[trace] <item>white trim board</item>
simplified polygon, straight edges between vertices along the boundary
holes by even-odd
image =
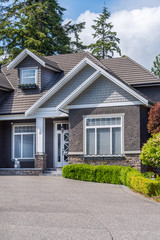
[[[95,104],[91,104],[75,105],[70,105],[65,108],[68,109],[74,109],[89,108],[95,108],[106,107],[121,106],[126,106],[135,105],[139,105],[143,104],[139,101],[133,101],[131,102],[123,102],[107,103]]]
[[[97,72],[98,75],[98,72],[103,75],[110,80],[122,88],[140,101],[144,104],[148,106],[149,106],[149,104],[148,100],[136,92],[129,86],[128,86],[119,80],[114,77],[110,74],[97,65],[87,58],[86,57],[83,59],[70,71],[59,81],[48,91],[36,102],[26,111],[25,115],[27,116],[31,114],[38,108],[43,104],[51,97],[63,86],[73,77],[85,66],[88,64],[89,65],[94,68]],[[85,82],[85,83],[82,84],[72,93],[73,95],[70,94],[65,100],[69,101],[68,100],[68,98],[72,99],[74,94],[74,98],[78,96],[78,90],[81,91],[82,91],[89,85],[90,81],[94,81],[93,80],[90,76]],[[97,78],[96,74],[94,75],[95,79]]]
[[[46,66],[46,63],[33,53],[29,50],[28,49],[24,49],[11,63],[7,66],[7,70],[8,70],[15,67],[24,59],[25,59],[25,57],[29,55],[30,56],[34,59],[40,64],[44,67]]]
[[[123,89],[130,94],[140,101],[141,101],[142,104],[149,105],[148,100],[143,97],[139,94],[127,86],[123,83],[112,76],[103,70],[98,71],[98,70],[93,74],[85,81],[78,87],[68,96],[58,105],[56,109],[58,110],[61,109],[65,109],[67,105],[71,102],[77,97],[88,87],[101,75],[102,75],[108,79],[110,80],[121,88]]]
[[[0,121],[7,120],[19,120],[32,119],[36,119],[37,117],[50,118],[64,117],[68,117],[68,114],[58,111],[57,112],[55,108],[39,108],[35,113],[35,114],[29,116],[25,116],[25,114],[20,114],[4,115],[0,115]]]
[[[141,152],[141,150],[135,150],[131,151],[124,151],[124,154],[140,154]]]

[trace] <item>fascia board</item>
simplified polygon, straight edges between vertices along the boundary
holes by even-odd
[[[87,80],[86,80],[78,87],[66,98],[56,107],[56,110],[58,110],[62,108],[68,104],[73,100],[82,92],[91,84],[101,75],[99,71],[94,72]]]
[[[28,55],[30,56],[38,62],[43,66],[45,67],[45,62],[43,61],[39,58],[33,53],[27,49],[24,49],[11,63],[7,66],[7,70],[8,70],[16,66]]]
[[[26,111],[25,115],[27,116],[33,112],[44,103],[51,97],[63,86],[73,77],[87,64],[85,59],[84,59],[79,63],[68,73],[59,81],[49,90],[34,104]]]

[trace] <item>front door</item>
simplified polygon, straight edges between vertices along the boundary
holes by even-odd
[[[55,142],[56,140],[55,145],[54,164],[55,162],[54,166],[57,168],[58,167],[62,167],[68,164],[68,156],[69,140],[68,123],[55,123]]]

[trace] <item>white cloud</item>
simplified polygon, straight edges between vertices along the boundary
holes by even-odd
[[[160,7],[156,7],[154,8],[149,8],[137,9],[130,11],[122,11],[116,12],[111,16],[110,21],[114,24],[114,29],[117,33],[121,41],[120,43],[120,47],[122,51],[122,54],[128,55],[130,57],[147,68],[150,69],[152,65],[154,59],[156,55],[160,53]],[[89,44],[92,42],[94,42],[92,34],[93,32],[91,25],[94,24],[93,20],[99,15],[90,11],[86,11],[77,18],[76,23],[84,21],[86,22],[86,27],[84,31],[80,34],[81,38],[85,44]]]

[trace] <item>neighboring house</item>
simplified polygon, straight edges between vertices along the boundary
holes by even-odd
[[[62,167],[68,163],[75,163],[86,162],[94,164],[104,163],[105,164],[114,164],[140,166],[140,162],[138,157],[142,146],[146,141],[148,137],[147,129],[148,113],[149,109],[155,102],[160,101],[160,80],[148,71],[128,57],[107,59],[99,61],[87,52],[44,57],[39,56],[25,49],[8,65],[1,68],[0,77],[0,168],[13,168],[15,159],[19,159],[21,164],[21,168],[50,168],[55,168]]]

